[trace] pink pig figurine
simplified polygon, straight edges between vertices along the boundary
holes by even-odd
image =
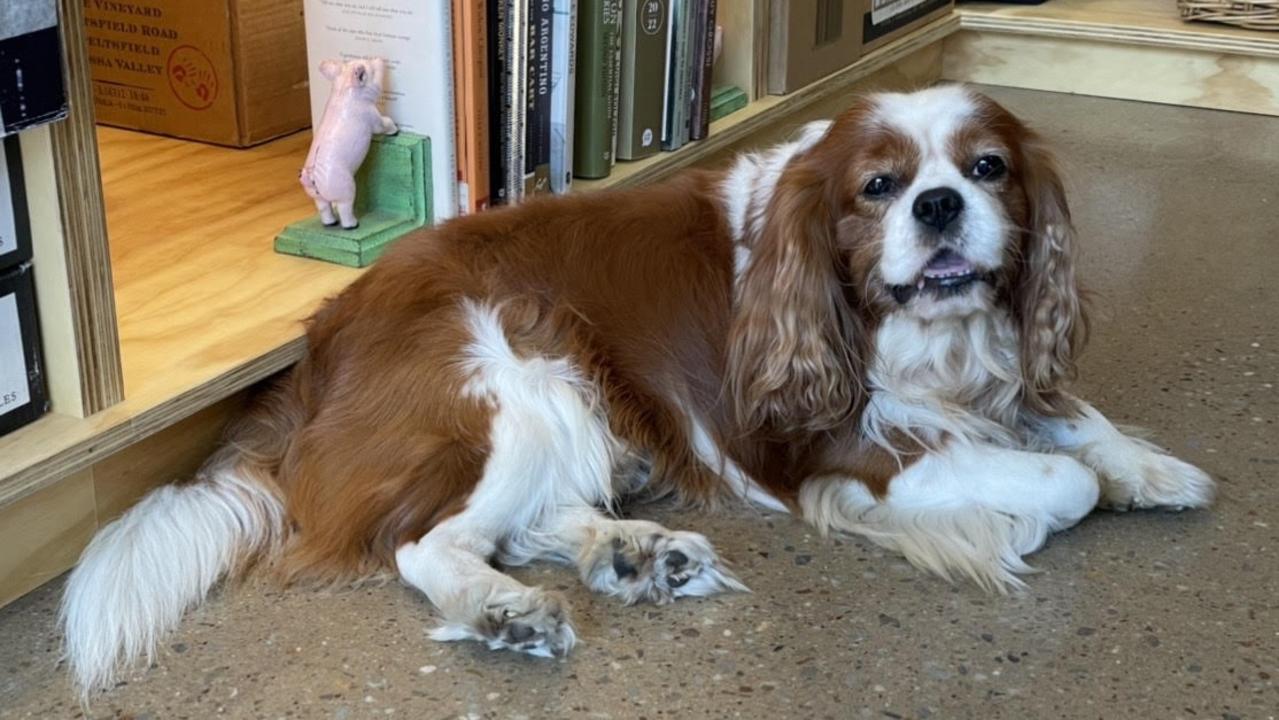
[[[340,222],[343,229],[355,229],[359,224],[354,212],[356,193],[355,174],[367,155],[373,134],[395,134],[399,129],[390,118],[381,114],[377,104],[383,89],[385,62],[382,58],[362,59],[358,58],[342,63],[330,59],[321,63],[320,71],[333,85],[318,127],[314,129],[313,139],[305,164],[300,173],[300,181],[307,194],[313,198],[324,226],[332,226]]]

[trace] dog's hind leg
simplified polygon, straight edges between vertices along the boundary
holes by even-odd
[[[444,624],[432,636],[441,640],[476,639],[495,649],[510,649],[547,656],[565,653],[575,641],[563,600],[553,593],[525,586],[489,566],[490,558],[514,565],[550,556],[558,545],[564,514],[609,504],[612,495],[611,474],[617,444],[588,382],[566,358],[520,355],[511,347],[496,309],[468,302],[463,310],[472,341],[465,347],[465,368],[470,378],[463,392],[493,409],[483,475],[459,512],[431,529],[420,540],[399,546],[395,558],[401,577],[427,595],[444,615]]]

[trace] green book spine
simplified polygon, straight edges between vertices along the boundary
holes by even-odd
[[[578,38],[573,175],[584,178],[602,178],[609,176],[614,160],[614,148],[616,140],[622,21],[622,0],[589,0],[579,5]]]
[[[665,2],[650,0],[624,0],[622,56],[618,120],[617,159],[634,160],[654,155],[660,150],[663,122],[664,88],[667,76],[667,52],[668,14]]]

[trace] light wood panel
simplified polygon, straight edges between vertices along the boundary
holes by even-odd
[[[130,404],[157,405],[178,394],[202,386],[215,377],[287,347],[285,363],[300,356],[301,321],[311,313],[321,299],[337,292],[359,275],[359,270],[273,253],[271,240],[285,224],[313,214],[315,208],[296,183],[297,172],[309,146],[309,133],[301,133],[249,150],[227,149],[103,127],[99,132],[104,162],[104,184],[113,237],[112,256],[117,268],[116,298],[125,364],[126,396]]]
[[[1057,0],[1038,6],[1014,6],[990,3],[967,3],[960,6],[961,31],[946,41],[945,75],[948,79],[1272,115],[1279,114],[1279,34],[1246,30],[1213,23],[1182,22],[1172,0]]]
[[[962,26],[968,30],[1068,38],[1133,45],[1143,45],[1265,57],[1279,57],[1279,34],[1247,30],[1214,23],[1181,21],[1175,0],[1053,0],[1040,6],[1010,5],[985,2],[963,3],[958,6]]]
[[[245,393],[238,393],[116,453],[93,465],[93,480],[98,521],[100,525],[111,521],[128,509],[149,491],[162,485],[191,478],[221,441],[226,425],[243,406],[245,401]]]
[[[75,299],[65,246],[61,208],[50,126],[46,125],[28,130],[19,135],[31,225],[37,307],[49,398],[54,412],[79,417],[86,415],[82,387],[82,372]],[[4,458],[0,455],[0,468]]]
[[[63,40],[63,57],[69,108],[67,119],[50,127],[72,310],[76,332],[76,344],[81,400],[80,415],[92,414],[123,399],[123,385],[105,215],[95,132],[95,123],[88,55],[85,46],[82,0],[60,0],[60,30]]]
[[[238,393],[110,456],[0,508],[0,607],[71,568],[98,528],[116,518],[149,491],[164,484],[189,478],[218,444],[227,421],[244,405],[245,393]]]
[[[1224,110],[1279,115],[1279,60],[1266,58],[1080,40],[963,31],[946,40],[945,75],[946,79]]]
[[[55,577],[72,566],[96,529],[94,493],[91,471],[86,469],[20,501],[0,508],[0,607]]]

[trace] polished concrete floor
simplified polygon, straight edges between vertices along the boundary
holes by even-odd
[[[1096,291],[1094,335],[1078,388],[1115,419],[1149,427],[1159,442],[1212,473],[1220,482],[1220,500],[1209,512],[1098,514],[1052,541],[1033,561],[1041,570],[1024,594],[1003,598],[936,580],[858,540],[820,538],[793,518],[741,512],[710,518],[691,513],[662,514],[669,525],[705,531],[737,566],[754,594],[629,609],[585,592],[566,569],[542,567],[516,573],[569,594],[582,642],[571,659],[550,662],[488,652],[475,645],[437,645],[423,638],[433,613],[422,599],[399,584],[328,594],[277,591],[255,586],[221,593],[189,617],[151,665],[90,704],[92,716],[138,718],[687,718],[698,717],[833,718],[1274,718],[1279,711],[1279,355],[1279,119],[991,88],[991,93],[1039,127],[1060,150],[1084,240],[1083,279]],[[0,611],[0,718],[77,717],[81,712],[57,663],[56,582]]]

